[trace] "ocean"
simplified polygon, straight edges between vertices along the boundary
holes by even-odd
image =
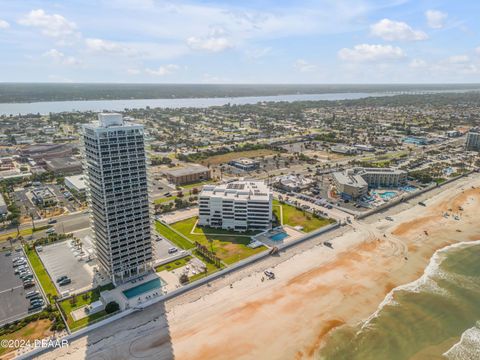
[[[415,360],[434,359],[467,360],[480,359],[480,241],[460,243],[438,250],[431,259],[422,277],[411,283],[397,287],[390,292],[375,312],[365,321],[355,326],[343,326],[332,333],[319,353],[319,359],[378,360],[399,360],[408,359]]]

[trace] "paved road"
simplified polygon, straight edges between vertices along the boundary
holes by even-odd
[[[58,216],[53,218],[58,222],[52,225],[56,230],[57,233],[69,233],[75,231],[81,230],[90,227],[90,223],[89,214],[85,211],[82,212]],[[36,232],[30,236],[26,237],[27,240],[33,240],[41,238],[46,236],[46,230]],[[48,219],[41,220],[35,221],[35,226],[38,227],[48,225]],[[15,228],[10,228],[6,230],[0,231],[0,235],[10,233],[16,231]],[[31,222],[20,225],[20,230],[25,229],[31,228]]]

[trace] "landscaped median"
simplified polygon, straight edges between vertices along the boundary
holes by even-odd
[[[47,225],[43,226],[34,228],[36,229],[30,228],[23,229],[18,232],[16,231],[0,235],[0,242],[8,240],[9,238],[14,239],[18,237],[24,237],[30,235],[34,234],[33,233],[47,229],[51,227],[50,225]]]
[[[48,298],[49,302],[53,304],[55,300],[59,295],[55,286],[44,266],[36,251],[33,247],[26,245],[24,248],[24,250],[36,275],[45,294]]]
[[[110,290],[114,288],[113,284],[109,284],[80,294],[72,296],[70,298],[63,300],[58,303],[65,318],[66,318],[68,327],[72,331],[78,330],[88,325],[93,322],[95,322],[102,318],[109,316],[105,310],[92,314],[75,321],[71,312],[89,305],[98,300],[102,291]]]

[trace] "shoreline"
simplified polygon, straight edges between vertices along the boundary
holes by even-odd
[[[428,198],[427,207],[419,206],[420,197],[385,212],[354,223],[294,247],[276,257],[272,256],[253,265],[168,301],[93,331],[87,336],[74,340],[68,349],[60,349],[41,355],[42,359],[62,358],[71,359],[99,356],[122,359],[137,356],[148,358],[168,358],[185,359],[263,358],[308,359],[315,358],[319,350],[333,330],[344,324],[355,325],[372,315],[393,288],[419,280],[435,251],[457,242],[478,240],[480,236],[476,215],[480,209],[480,177],[476,173],[421,196]],[[459,220],[443,217],[443,211],[461,204],[464,209]],[[276,280],[262,281],[263,269],[272,269],[276,275]],[[333,250],[319,244],[328,239],[333,242]],[[387,214],[394,217],[394,222],[384,220]]]

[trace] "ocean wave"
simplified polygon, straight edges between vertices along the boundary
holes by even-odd
[[[463,360],[480,359],[480,321],[477,321],[477,325],[464,331],[461,336],[460,341],[455,344],[447,351],[443,354],[447,359],[452,360]]]
[[[399,291],[404,291],[417,293],[421,291],[426,291],[438,293],[443,295],[447,295],[446,291],[438,286],[433,277],[440,278],[446,278],[449,276],[440,269],[440,265],[446,257],[445,254],[454,249],[461,248],[468,246],[480,245],[480,240],[475,241],[461,242],[449,245],[436,251],[431,258],[421,277],[414,281],[394,288],[390,291],[379,305],[374,313],[371,314],[367,319],[363,321],[357,335],[363,330],[367,329],[373,320],[378,317],[383,309],[387,305],[394,306],[398,304],[394,298],[394,294]]]

